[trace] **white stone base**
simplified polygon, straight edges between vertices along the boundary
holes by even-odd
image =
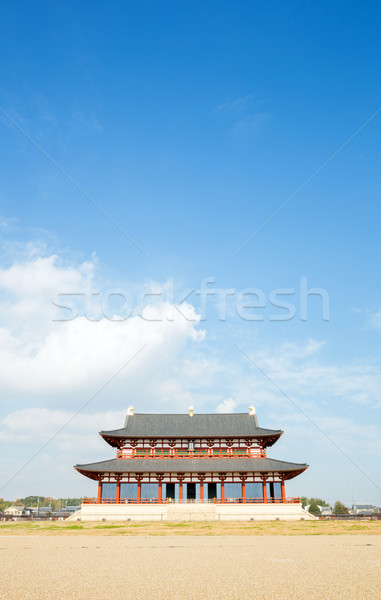
[[[172,504],[155,504],[151,505],[145,504],[138,505],[134,504],[82,504],[81,509],[67,519],[71,521],[194,521],[261,521],[280,520],[284,521],[313,520],[318,519],[303,509],[301,504],[211,504],[203,503],[187,504],[174,503]]]

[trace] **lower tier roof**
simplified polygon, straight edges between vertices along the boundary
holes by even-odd
[[[262,473],[275,472],[287,474],[289,479],[301,473],[308,468],[307,464],[292,463],[269,458],[213,459],[138,459],[113,459],[82,465],[75,465],[75,469],[82,474],[92,479],[98,479],[99,474],[146,473],[220,473],[237,472]]]

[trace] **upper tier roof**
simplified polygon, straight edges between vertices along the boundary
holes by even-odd
[[[201,438],[252,437],[274,437],[273,443],[283,432],[279,430],[259,428],[256,415],[245,413],[236,413],[234,414],[193,414],[193,416],[181,414],[139,414],[127,415],[124,427],[120,429],[100,432],[107,442],[114,446],[118,445],[117,440],[121,438]]]

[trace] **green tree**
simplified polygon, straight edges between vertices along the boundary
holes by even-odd
[[[39,496],[27,496],[27,497],[20,499],[21,503],[26,507],[35,506],[39,503],[40,506],[42,506],[44,501],[45,501],[45,497]]]
[[[309,498],[302,496],[301,499],[302,507],[304,508],[308,505],[312,503],[316,503],[318,506],[325,507],[329,507],[329,504],[324,500],[320,498],[317,498],[313,497]]]
[[[322,507],[329,507],[329,504],[324,500],[320,498],[316,498],[312,499],[311,497],[311,500],[315,500],[317,505],[321,506]]]
[[[333,513],[336,515],[342,515],[349,514],[349,510],[342,502],[338,501],[336,501],[334,507]]]
[[[81,504],[81,498],[63,498],[55,499],[51,497],[47,497],[34,495],[30,495],[16,500],[6,501],[2,498],[0,498],[0,512],[9,506],[14,505],[18,505],[28,507],[51,507],[52,511],[64,508],[65,505],[70,506],[77,506]]]
[[[62,500],[63,502],[63,506],[65,503],[69,506],[76,506],[80,505],[82,501],[81,498],[68,498]]]
[[[0,512],[2,512],[7,508],[11,506],[12,506],[13,503],[10,501],[6,501],[1,498],[0,501]]]
[[[311,514],[316,515],[320,515],[321,513],[321,511],[315,499],[312,499],[311,503],[310,501],[309,509],[308,509]]]

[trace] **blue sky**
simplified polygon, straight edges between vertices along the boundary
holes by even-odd
[[[311,464],[307,473],[290,484],[290,493],[381,504],[379,455],[380,447],[380,362],[381,300],[379,275],[380,167],[380,9],[377,3],[244,2],[114,2],[110,8],[101,3],[10,3],[2,8],[1,28],[0,161],[1,266],[0,271],[1,337],[1,388],[0,442],[5,460],[0,467],[4,498],[33,493],[70,496],[92,493],[92,486],[74,472],[71,464],[110,457],[110,452],[97,436],[98,429],[119,427],[130,403],[137,411],[182,412],[191,404],[202,413],[229,409],[243,412],[254,402],[261,425],[286,430],[271,456]],[[142,352],[18,476],[7,483],[35,452],[144,345]],[[321,297],[309,296],[307,320],[301,320],[300,289],[306,279],[308,288],[320,288],[329,298],[329,319],[323,319]],[[268,305],[272,291],[289,290],[281,299],[295,305],[294,319],[273,320],[287,312]],[[266,308],[237,309],[244,291],[256,289],[265,298]],[[327,164],[250,243],[232,258],[248,239],[329,160]],[[63,296],[79,316],[71,321],[54,303]],[[214,295],[207,296],[204,312],[198,292],[209,277]],[[131,317],[125,320],[125,306],[115,291],[131,299]],[[231,291],[223,311],[220,302]],[[270,382],[254,365],[267,372]]]

